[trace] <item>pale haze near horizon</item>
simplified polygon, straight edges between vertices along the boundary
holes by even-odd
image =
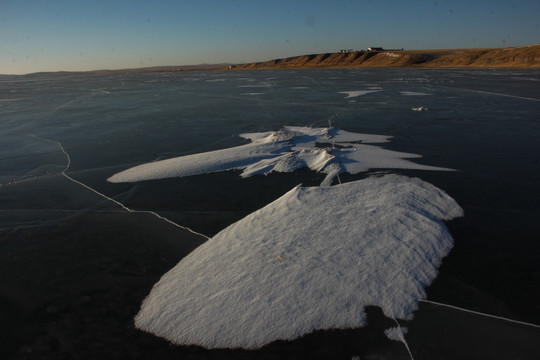
[[[253,62],[313,53],[334,52],[344,49],[365,49],[371,46],[390,48],[423,49],[506,47],[532,45],[540,42],[540,1],[460,1],[399,1],[393,0],[363,1],[345,0],[323,1],[254,1],[214,0],[180,1],[105,0],[83,1],[53,0],[46,1],[28,0],[0,0],[0,74],[22,74],[43,71],[76,71],[132,68],[154,66]]]

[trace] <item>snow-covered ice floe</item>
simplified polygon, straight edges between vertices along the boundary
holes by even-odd
[[[393,318],[410,319],[420,299],[425,297],[424,289],[436,277],[439,264],[452,247],[453,239],[442,221],[462,216],[464,212],[453,199],[436,187],[421,180],[397,175],[385,175],[328,187],[296,187],[275,201],[223,230],[195,250],[161,278],[144,302],[135,320],[136,327],[164,338],[176,344],[193,344],[211,348],[243,348],[254,349],[279,339],[293,339],[318,329],[343,328],[357,328],[366,323],[365,306],[372,305],[380,306],[386,316]],[[251,136],[253,141],[276,135],[261,134]],[[356,134],[337,133],[336,137],[350,137],[358,139]]]
[[[367,143],[384,143],[389,141],[390,136],[354,133],[334,128],[315,128],[287,126],[277,131],[270,132],[239,134],[243,138],[251,140],[251,143],[231,148],[173,158],[144,164],[126,170],[109,177],[108,182],[132,182],[195,175],[242,168],[242,177],[248,177],[257,174],[267,174],[273,171],[282,172],[291,172],[303,167],[328,174],[321,185],[330,185],[335,176],[344,172],[355,174],[374,168],[390,168],[432,170],[452,170],[444,168],[417,164],[404,159],[421,157],[420,155],[391,151]]]

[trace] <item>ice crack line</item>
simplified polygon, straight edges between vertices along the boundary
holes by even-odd
[[[392,318],[397,325],[398,328],[401,336],[400,337],[401,342],[403,343],[407,350],[411,359],[412,360],[414,360],[414,358],[406,340],[402,329],[399,323],[393,314],[392,313]]]
[[[465,91],[480,93],[482,93],[492,95],[508,97],[521,99],[540,102],[540,99],[527,97],[520,96],[507,94],[491,92],[479,90],[469,89],[465,89],[450,87],[442,86],[442,87],[450,89]]]
[[[0,184],[0,188],[3,187],[9,186],[25,182],[32,181],[39,178],[46,176],[51,176],[56,174],[58,173],[47,173],[45,174],[39,175],[12,181],[5,183]]]
[[[92,210],[86,209],[82,210],[78,209],[0,209],[0,212],[15,213],[19,212],[20,213],[36,212],[37,213],[103,213],[105,214],[118,213],[121,211],[112,210],[108,211],[102,210]]]
[[[182,226],[176,223],[171,220],[160,215],[152,211],[146,210],[135,210],[128,207],[116,200],[71,177],[65,173],[70,168],[71,160],[69,154],[65,150],[61,143],[53,140],[47,139],[47,140],[57,144],[62,152],[63,152],[67,159],[67,163],[65,167],[60,173],[67,179],[83,187],[108,200],[116,204],[125,210],[131,213],[136,213],[149,214],[154,216],[176,227],[181,229],[186,230],[192,233],[203,237],[209,240],[209,237],[201,233],[195,231],[187,227]]]
[[[436,305],[454,309],[460,311],[471,313],[478,315],[506,321],[522,325],[529,326],[537,328],[540,328],[540,325],[514,320],[503,317],[498,316],[484,313],[462,308],[452,305],[437,302],[428,300],[419,300],[422,302],[428,303]]]

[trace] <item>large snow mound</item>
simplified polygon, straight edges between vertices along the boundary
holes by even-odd
[[[114,182],[132,182],[195,175],[235,169],[243,169],[242,177],[247,177],[257,174],[267,174],[273,171],[282,172],[291,172],[303,167],[328,174],[322,185],[330,185],[334,177],[343,172],[354,173],[365,171],[371,168],[394,168],[428,170],[451,170],[444,168],[417,164],[404,159],[421,157],[417,155],[387,150],[380,147],[366,144],[389,142],[390,136],[354,133],[332,128],[316,128],[288,126],[274,132],[239,134],[243,138],[251,140],[251,143],[231,148],[173,158],[139,165],[111,176],[107,181]]]
[[[386,175],[329,187],[296,187],[275,201],[226,228],[195,250],[161,278],[144,302],[135,320],[136,327],[179,344],[193,344],[211,348],[258,348],[277,339],[293,339],[318,329],[355,328],[365,324],[364,306],[379,305],[387,317],[410,319],[420,299],[425,297],[424,289],[436,276],[441,259],[450,251],[454,241],[442,221],[462,216],[462,210],[454,200],[438,188],[421,180],[397,175]]]

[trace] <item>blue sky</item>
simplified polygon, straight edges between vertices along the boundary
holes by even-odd
[[[0,0],[0,74],[17,74],[41,71],[114,69],[161,65],[188,65],[204,63],[237,63],[268,60],[297,55],[337,51],[343,48],[365,49],[370,46],[380,46],[388,48],[423,49],[520,46],[540,43],[540,2],[536,0],[503,1],[499,0],[445,0],[427,1],[405,0],[334,0],[326,1],[274,0],[270,1],[216,0],[147,0]]]

